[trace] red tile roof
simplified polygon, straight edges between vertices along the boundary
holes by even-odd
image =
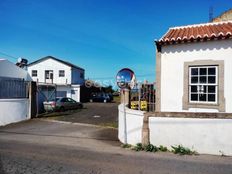
[[[228,21],[226,22],[219,22],[194,25],[191,25],[179,27],[170,28],[166,34],[158,41],[155,42],[159,45],[172,44],[189,42],[202,41],[215,40],[232,38],[232,21]]]

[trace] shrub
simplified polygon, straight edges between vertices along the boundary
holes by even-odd
[[[132,150],[139,151],[145,150],[144,149],[141,143],[137,143],[136,146],[133,147]]]
[[[151,144],[146,145],[144,146],[144,150],[147,152],[157,152],[158,150],[159,149],[155,146]]]
[[[189,148],[185,147],[181,146],[183,145],[179,145],[177,146],[171,146],[172,148],[172,152],[176,154],[185,155],[192,155],[197,153],[195,151],[191,151]]]
[[[168,151],[167,147],[160,145],[158,148],[158,150],[164,152]]]

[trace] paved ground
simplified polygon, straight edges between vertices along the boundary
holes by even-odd
[[[45,115],[42,117],[47,117],[48,119],[52,119],[77,123],[85,123],[99,125],[109,126],[113,127],[117,127],[118,121],[118,103],[84,103],[84,108],[80,110],[68,111],[61,113],[63,112],[58,112]]]
[[[160,174],[190,174],[232,174],[232,157],[225,157],[205,155],[193,156],[180,156],[168,153],[156,153],[136,152],[121,148],[116,136],[117,130],[93,126],[76,124],[60,123],[52,121],[36,119],[3,127],[0,127],[0,174],[110,174],[149,174],[153,173]]]

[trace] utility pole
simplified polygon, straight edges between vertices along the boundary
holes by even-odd
[[[213,6],[210,6],[209,9],[209,22],[212,22],[213,20]]]

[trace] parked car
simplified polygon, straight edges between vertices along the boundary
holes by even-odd
[[[45,111],[62,111],[74,109],[79,109],[83,108],[83,104],[72,99],[67,97],[59,97],[51,101],[49,101],[43,102],[44,107]]]
[[[111,94],[105,93],[94,93],[91,95],[90,102],[102,102],[106,103],[107,102],[111,102],[113,100],[113,96]]]

